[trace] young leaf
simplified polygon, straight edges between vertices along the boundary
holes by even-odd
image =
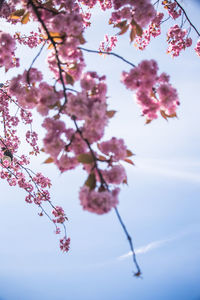
[[[124,161],[132,165],[134,165],[133,161],[127,158],[125,158]]]
[[[124,25],[121,29],[121,30],[118,34],[118,35],[122,35],[127,32],[127,31],[129,27],[129,25]]]
[[[130,157],[134,155],[131,151],[127,149],[127,157]]]
[[[50,49],[54,48],[53,44],[51,42],[48,47],[48,49]]]
[[[162,110],[160,110],[160,113],[163,118],[167,121],[168,121],[167,117],[168,117],[166,113]]]
[[[136,32],[138,36],[142,36],[143,32],[142,28],[137,24],[136,27]]]
[[[83,153],[77,156],[79,157],[77,158],[79,162],[85,164],[89,164],[95,161],[94,160],[94,159],[92,155],[88,153]]]
[[[13,19],[18,19],[22,16],[24,15],[25,10],[24,9],[21,9],[17,10],[10,15],[10,18]]]
[[[28,12],[26,13],[25,14],[22,18],[21,21],[22,24],[27,24],[29,21],[30,13]]]
[[[53,161],[55,160],[51,157],[47,158],[44,162],[46,164],[55,162]]]
[[[107,158],[105,156],[101,155],[99,155],[98,158],[100,161],[107,161]]]
[[[73,87],[74,81],[74,80],[72,76],[68,73],[65,74],[66,83],[72,85]]]
[[[109,118],[111,118],[115,115],[116,111],[114,110],[109,110],[111,111],[107,111],[106,114]]]
[[[135,40],[136,35],[136,31],[135,27],[136,26],[132,27],[130,34],[130,42],[133,42],[134,38]]]
[[[85,185],[89,187],[90,189],[91,190],[95,189],[96,185],[96,177],[94,173],[91,173],[88,177],[85,183]]]

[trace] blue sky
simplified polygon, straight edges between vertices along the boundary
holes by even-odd
[[[72,240],[71,249],[67,255],[60,252],[52,226],[47,219],[38,217],[36,208],[28,205],[24,202],[24,193],[16,188],[9,188],[5,182],[1,181],[0,231],[0,300],[36,300],[45,299],[96,300],[100,299],[119,300],[151,300],[164,299],[200,300],[199,280],[200,274],[200,222],[199,218],[200,168],[200,142],[199,138],[200,108],[199,84],[200,60],[192,49],[188,49],[177,58],[173,59],[166,54],[165,36],[157,38],[145,52],[138,52],[127,40],[127,36],[122,36],[116,51],[136,64],[143,59],[154,58],[159,62],[160,72],[165,71],[171,75],[171,82],[178,88],[181,104],[177,118],[167,122],[163,119],[159,119],[146,126],[132,95],[119,81],[121,70],[129,70],[129,66],[113,57],[108,57],[104,59],[100,56],[85,54],[88,64],[88,70],[98,69],[99,74],[106,73],[109,87],[109,107],[118,111],[106,131],[106,138],[113,136],[123,137],[129,147],[135,154],[135,167],[126,165],[128,176],[128,186],[123,187],[120,196],[119,210],[132,236],[143,275],[143,279],[132,278],[132,261],[128,255],[129,249],[127,241],[113,211],[103,217],[82,211],[78,198],[79,188],[85,180],[85,174],[81,169],[61,175],[53,166],[43,165],[44,155],[33,162],[33,168],[48,175],[53,180],[52,198],[56,204],[63,206],[69,218],[68,230]],[[103,38],[105,30],[103,14],[96,12],[95,17],[96,25],[88,31],[86,38],[88,43],[84,46],[95,50]],[[184,6],[198,28],[200,7],[197,2],[186,2]],[[30,65],[28,50],[22,65]],[[36,65],[40,66],[43,61],[42,56]],[[195,43],[197,38],[193,34]],[[35,128],[40,128],[37,123]]]

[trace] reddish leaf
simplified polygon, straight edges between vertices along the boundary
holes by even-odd
[[[147,118],[145,124],[147,124],[151,123],[152,120],[148,119]]]
[[[109,118],[111,118],[115,115],[116,111],[114,110],[109,110],[111,111],[107,111],[106,114]]]
[[[107,158],[105,156],[100,155],[99,154],[98,159],[102,161],[107,161]]]
[[[55,162],[53,161],[55,160],[51,157],[47,158],[44,162],[46,164]]]
[[[127,158],[125,158],[124,161],[132,165],[134,165],[133,161]]]
[[[127,32],[127,31],[129,27],[129,25],[126,25],[122,27],[120,33],[119,31],[118,35],[122,35]]]
[[[137,24],[135,27],[136,27],[136,33],[138,36],[142,36],[143,32],[142,28]]]
[[[22,25],[23,24],[27,24],[29,21],[30,13],[28,12],[26,13],[25,13],[21,20]]]
[[[133,42],[134,38],[135,40],[136,35],[136,31],[135,27],[136,26],[132,27],[130,34],[130,42]]]
[[[127,157],[130,157],[134,155],[131,151],[127,149]]]
[[[162,110],[160,110],[160,113],[163,118],[167,121],[168,121],[167,118],[167,117],[166,113]]]
[[[21,9],[17,10],[10,15],[10,18],[13,19],[18,19],[22,16],[24,15],[25,10],[24,9]]]

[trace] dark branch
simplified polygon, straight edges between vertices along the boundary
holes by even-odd
[[[122,219],[117,208],[115,208],[115,211],[118,219],[124,231],[129,243],[131,249],[133,261],[137,269],[137,271],[134,275],[138,277],[140,277],[141,273],[140,267],[139,266],[137,262],[136,256],[133,245],[131,236],[130,236],[124,223],[122,220]]]
[[[84,139],[82,132],[79,128],[75,117],[73,117],[73,119],[76,129],[80,136],[85,142],[87,145],[94,160],[94,167],[98,173],[101,183],[102,186],[106,187],[107,190],[109,190],[109,187],[102,174],[98,167],[97,160],[97,159],[93,150],[89,142],[85,137]],[[138,277],[142,276],[141,275],[141,271],[136,259],[136,255],[134,249],[131,236],[130,235],[128,232],[126,227],[121,217],[117,208],[116,207],[114,208],[118,219],[128,240],[132,254],[133,259],[133,263],[135,264],[137,271],[134,275]]]
[[[27,81],[29,85],[30,83],[30,79],[29,81],[30,78],[29,77],[30,71],[34,63],[40,55],[46,43],[46,40],[40,49],[38,53],[33,60],[28,70],[27,75]]]
[[[113,52],[100,51],[88,49],[82,47],[78,47],[78,49],[91,53],[104,54],[105,54],[109,55],[114,56],[120,59],[133,67],[137,67],[135,65],[127,60],[121,56]]]
[[[54,48],[56,58],[59,71],[60,79],[61,83],[63,87],[64,98],[65,100],[64,104],[68,103],[67,102],[67,97],[65,85],[62,73],[61,63],[59,57],[58,52],[55,41],[54,40],[51,36],[47,27],[46,26],[46,25],[42,19],[37,9],[37,7],[33,2],[32,0],[29,0],[29,2],[31,5],[38,19],[38,20],[41,24],[46,33],[48,38],[51,42]]]
[[[175,1],[178,6],[182,11],[190,25],[195,31],[200,38],[200,33],[190,20],[186,12],[182,6],[181,6],[177,0],[175,0]]]

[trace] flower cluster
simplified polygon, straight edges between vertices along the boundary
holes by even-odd
[[[65,238],[60,239],[60,249],[64,252],[68,252],[70,248],[70,238],[69,238],[63,237]]]
[[[115,10],[112,14],[110,19],[110,23],[114,23],[116,25],[125,20],[129,21],[129,24],[134,25],[134,21],[135,22],[140,26],[143,28],[149,24],[155,16],[156,12],[153,5],[152,5],[150,0],[139,1],[135,1],[129,0],[127,1],[113,0],[113,5]]]
[[[197,43],[197,44],[195,48],[195,50],[198,56],[200,56],[200,39]]]
[[[52,212],[52,213],[55,217],[55,219],[53,219],[53,222],[56,223],[64,223],[66,218],[65,213],[62,207],[58,206],[56,206]]]
[[[176,2],[168,0],[165,0],[161,3],[163,4],[165,9],[167,9],[168,13],[173,19],[177,19],[180,15],[181,17],[182,12],[180,8],[178,8],[178,6]]]
[[[15,40],[19,42],[19,44],[23,45],[27,45],[28,47],[33,48],[37,47],[40,43],[44,41],[44,37],[40,34],[36,32],[31,31],[30,33],[31,34],[27,36],[25,35],[21,35],[21,33],[20,32],[16,32],[14,36]]]
[[[87,210],[94,213],[98,214],[102,214],[107,213],[113,208],[115,208],[118,203],[118,197],[119,189],[117,188],[115,189],[111,192],[107,190],[100,190],[98,191],[94,190],[90,190],[90,188],[86,186],[83,186],[80,191],[79,198],[80,198],[80,202],[84,210]]]
[[[173,25],[169,30],[167,36],[167,41],[169,45],[167,51],[167,53],[169,53],[173,56],[171,57],[179,56],[181,50],[185,50],[186,47],[190,47],[192,44],[192,39],[187,37],[185,37],[187,33],[187,30],[183,30],[177,25]]]
[[[5,70],[9,70],[11,68],[20,66],[19,65],[19,59],[15,58],[14,52],[15,50],[16,44],[15,40],[10,34],[2,32],[0,32],[0,67],[5,67]]]
[[[110,37],[106,34],[104,37],[104,41],[101,42],[99,47],[99,51],[102,51],[111,52],[116,45],[117,41],[117,36],[112,36]]]
[[[150,121],[157,118],[158,112],[162,112],[164,117],[176,116],[177,105],[179,105],[179,102],[176,89],[172,87],[169,81],[169,76],[163,73],[158,77],[158,66],[156,61],[152,60],[148,61],[144,60],[135,68],[131,69],[129,73],[125,72],[122,73],[122,81],[126,87],[132,90],[136,90],[136,98],[138,103],[142,109],[142,114],[146,116],[148,121]]]
[[[0,137],[0,164],[1,168],[0,173],[0,178],[6,180],[10,186],[17,186],[26,192],[25,201],[28,203],[35,203],[41,211],[38,215],[42,216],[44,212],[55,225],[57,234],[61,232],[60,228],[58,227],[57,223],[64,225],[66,218],[61,220],[61,210],[64,217],[65,215],[60,206],[57,212],[60,212],[60,218],[58,218],[56,223],[43,208],[43,202],[47,202],[52,207],[54,207],[51,202],[49,190],[51,183],[49,179],[40,173],[35,174],[28,166],[30,163],[30,159],[25,154],[19,155],[20,147],[20,140],[18,136],[18,125],[22,122],[31,128],[25,132],[24,140],[31,146],[35,154],[39,153],[37,141],[38,140],[37,133],[32,130],[32,114],[25,109],[21,107],[18,101],[19,98],[17,92],[15,101],[9,94],[8,91],[15,93],[15,89],[20,94],[21,85],[19,84],[15,78],[10,87],[4,86],[4,88],[0,89],[0,117],[1,131],[5,135]],[[42,78],[38,72],[30,72],[30,83],[37,81],[38,78]],[[22,83],[24,81],[26,76],[21,76]],[[17,106],[17,112],[15,112]],[[12,115],[13,111],[15,115]],[[16,114],[20,113],[19,116]],[[55,218],[55,213],[53,215]]]
[[[29,129],[26,133],[26,139],[27,143],[28,143],[32,146],[33,150],[33,154],[37,155],[38,153],[39,155],[40,150],[39,152],[39,148],[37,144],[38,139],[38,135],[35,131],[31,131]]]
[[[138,48],[141,50],[143,50],[147,47],[151,40],[151,37],[155,37],[154,38],[161,34],[161,23],[163,19],[164,15],[163,13],[158,13],[146,30],[144,31],[143,32],[142,36],[137,36],[137,38],[135,40],[136,43]]]

